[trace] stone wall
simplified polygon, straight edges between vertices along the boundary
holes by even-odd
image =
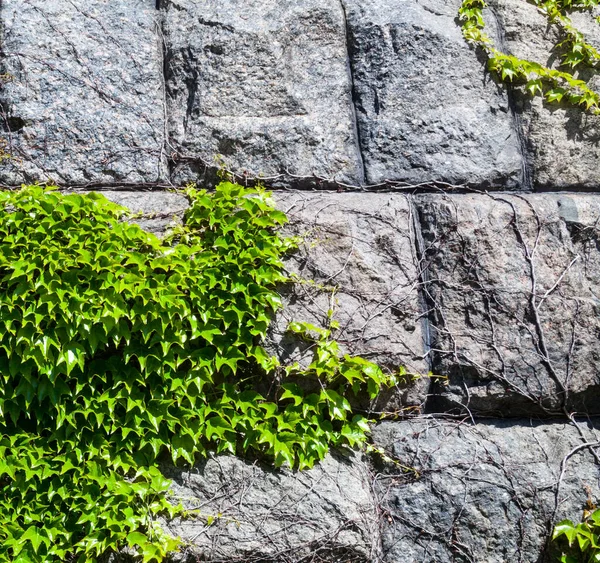
[[[546,540],[554,523],[565,517],[580,520],[583,509],[600,498],[597,457],[600,405],[600,222],[600,119],[571,108],[547,105],[495,84],[462,37],[456,21],[459,0],[4,0],[0,3],[2,86],[0,93],[1,137],[11,158],[0,165],[0,183],[5,187],[47,181],[69,190],[103,190],[108,197],[144,214],[142,226],[159,234],[185,211],[186,199],[167,190],[191,181],[211,186],[221,165],[233,171],[241,181],[262,178],[290,219],[288,232],[304,236],[300,250],[288,260],[288,269],[316,282],[285,290],[286,310],[275,319],[269,345],[282,359],[302,359],[302,347],[286,338],[285,328],[290,319],[323,323],[332,305],[341,324],[337,337],[345,350],[372,358],[390,370],[401,364],[420,377],[362,407],[389,417],[373,429],[373,442],[385,450],[393,462],[336,452],[311,471],[294,473],[220,455],[188,470],[164,468],[188,506],[221,515],[211,527],[190,520],[166,525],[188,543],[179,560],[266,562],[549,562]],[[485,16],[505,50],[548,64],[553,36],[535,7],[524,0],[492,0]],[[578,22],[599,43],[600,31],[584,13]]]

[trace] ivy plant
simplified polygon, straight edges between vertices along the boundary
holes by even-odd
[[[262,456],[276,465],[304,469],[321,460],[330,447],[357,447],[365,441],[369,421],[353,412],[349,398],[362,392],[374,397],[383,385],[394,385],[397,379],[364,359],[342,355],[329,330],[294,322],[289,329],[312,344],[315,358],[306,370],[294,365],[285,369],[262,347],[272,315],[282,306],[277,286],[288,281],[281,257],[294,246],[277,231],[287,218],[273,207],[267,192],[222,182],[214,193],[190,188],[185,192],[191,203],[182,224],[163,241],[125,220],[130,213],[99,194],[65,194],[35,185],[0,193],[0,516],[0,561],[27,563],[70,561],[93,562],[102,555],[129,547],[144,562],[160,561],[179,544],[156,525],[156,516],[182,514],[183,508],[169,503],[169,483],[155,467],[159,456],[169,455],[174,463],[191,463],[210,452]],[[269,395],[258,392],[265,387],[277,389]]]
[[[479,48],[487,59],[488,69],[502,82],[522,86],[531,96],[541,96],[547,101],[553,103],[562,102],[575,107],[581,107],[593,114],[600,114],[600,95],[590,87],[588,83],[574,75],[575,70],[584,67],[594,70],[600,65],[600,54],[593,46],[586,42],[584,35],[573,26],[569,13],[576,11],[588,11],[597,6],[600,0],[529,0],[546,16],[549,26],[557,27],[560,40],[553,48],[563,54],[558,68],[550,68],[536,62],[516,57],[497,49],[485,31],[483,12],[487,5],[485,0],[463,0],[459,13],[463,36],[471,44]]]
[[[556,525],[553,532],[552,539],[554,546],[560,551],[557,560],[561,563],[595,563],[600,562],[600,510],[588,511],[581,523],[575,524],[570,520],[563,520]]]

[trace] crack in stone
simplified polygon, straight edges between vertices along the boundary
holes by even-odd
[[[348,20],[347,9],[344,0],[340,0],[344,21],[344,38],[347,54],[347,69],[350,86],[350,100],[352,117],[352,125],[355,137],[356,149],[358,163],[360,174],[358,181],[359,185],[366,185],[366,167],[362,151],[362,146],[361,129],[357,115],[359,100],[354,81],[352,37],[352,30]]]

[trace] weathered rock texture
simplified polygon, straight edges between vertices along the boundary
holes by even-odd
[[[367,466],[357,457],[344,458],[328,456],[318,467],[298,473],[283,470],[277,471],[229,456],[217,456],[187,472],[166,469],[166,474],[174,480],[173,493],[188,509],[200,509],[200,522],[191,520],[172,521],[167,529],[191,545],[177,558],[186,561],[215,561],[248,563],[270,561],[355,561],[376,561],[379,557],[379,531],[377,514]],[[203,526],[207,516],[220,515],[212,526]]]
[[[252,1],[135,0],[115,6],[107,0],[5,0],[0,8],[2,35],[2,138],[12,159],[3,163],[0,181],[6,185],[49,180],[63,185],[180,183],[214,176],[214,167],[224,165],[242,176],[265,176],[278,186],[331,186],[331,182],[356,185],[446,183],[493,189],[524,189],[595,188],[599,180],[598,120],[577,110],[551,106],[495,84],[474,51],[464,42],[456,18],[460,0],[303,0],[299,2]],[[502,49],[547,64],[558,65],[557,36],[534,5],[518,0],[493,0],[487,13],[488,27]],[[575,21],[591,42],[600,45],[600,31],[589,13],[577,14]]]
[[[8,184],[49,180],[61,184],[128,182],[152,182],[165,178],[164,137],[164,110],[161,69],[161,54],[156,27],[156,14],[153,1],[137,0],[118,4],[101,0],[5,0],[0,9],[2,20],[2,67],[5,74],[1,97],[3,138],[7,141],[6,151],[14,157],[0,168],[0,180]]]
[[[481,64],[465,42],[455,21],[460,0],[429,1],[367,0],[344,0],[347,8],[358,121],[367,181],[372,184],[394,179],[418,184],[435,180],[459,184],[466,183],[489,187],[495,186],[516,187],[521,181],[521,152],[506,94],[482,73]]]
[[[527,159],[533,187],[537,189],[550,189],[577,188],[596,189],[600,180],[600,117],[588,115],[575,108],[561,107],[543,102],[538,98],[531,98],[515,92],[513,95],[522,134],[526,144]],[[547,66],[556,67],[560,61],[559,52],[554,47],[560,40],[555,28],[547,26],[547,19],[534,5],[516,0],[494,0],[490,4],[497,15],[503,37],[502,45],[506,51],[519,57],[535,61]],[[578,28],[585,32],[586,39],[597,43],[600,39],[600,27],[594,22],[592,14],[587,13],[575,18]],[[600,83],[597,77],[592,77],[590,85],[597,90]],[[590,75],[584,71],[579,77],[589,79]]]
[[[558,414],[564,409],[598,414],[600,407],[600,344],[598,338],[600,327],[600,254],[598,250],[600,214],[600,201],[597,196],[544,194],[523,196],[497,195],[420,196],[417,201],[424,242],[424,256],[429,282],[426,287],[435,327],[433,372],[447,377],[439,388],[441,397],[434,408],[446,410],[460,409],[479,414]]]
[[[430,370],[425,357],[426,321],[423,317],[419,291],[419,266],[415,251],[414,212],[408,197],[402,195],[374,194],[367,198],[360,194],[329,193],[325,194],[309,194],[305,192],[277,194],[278,207],[288,215],[290,223],[286,231],[300,239],[298,250],[286,260],[287,269],[304,281],[284,289],[284,308],[274,324],[273,337],[277,345],[277,353],[286,361],[297,360],[302,349],[300,343],[286,336],[285,330],[291,321],[298,320],[310,322],[319,326],[328,326],[331,319],[340,323],[340,329],[333,334],[346,353],[363,355],[394,372],[402,365],[412,374],[425,374]],[[396,407],[420,407],[425,401],[429,380],[422,378],[396,396]]]
[[[375,479],[378,502],[385,516],[382,537],[383,561],[394,563],[402,561],[419,563],[482,562],[490,563],[551,561],[550,555],[540,557],[553,523],[566,517],[579,522],[588,499],[599,498],[598,469],[590,448],[581,445],[598,442],[598,426],[581,426],[580,431],[563,423],[534,423],[528,420],[509,422],[480,423],[476,426],[457,422],[423,420],[399,424],[385,423],[374,430],[374,442],[390,452],[406,470],[389,466]]]
[[[194,174],[203,171],[203,162],[213,164],[215,155],[222,155],[224,164],[238,171],[246,171],[252,176],[288,173],[303,176],[318,175],[354,183],[362,182],[362,172],[353,117],[350,77],[347,60],[344,17],[339,0],[274,1],[216,0],[201,2],[190,0],[166,0],[166,7],[167,81],[170,115],[169,121],[170,143],[176,154],[175,177],[177,181],[196,178]]]
[[[188,546],[173,558],[185,561],[292,563],[503,562],[544,563],[553,559],[545,544],[554,523],[566,516],[579,521],[583,508],[599,503],[598,464],[591,447],[598,441],[600,390],[600,194],[592,194],[600,184],[599,119],[566,107],[550,106],[493,83],[477,53],[464,44],[456,18],[460,0],[126,0],[3,0],[0,4],[2,88],[0,92],[0,185],[50,181],[81,192],[94,187],[140,214],[135,221],[161,237],[184,213],[187,198],[163,189],[192,180],[212,182],[220,162],[245,179],[261,175],[274,188],[315,187],[322,191],[279,191],[274,199],[291,219],[286,232],[301,237],[298,251],[287,259],[287,267],[308,281],[282,289],[286,309],[276,317],[268,346],[284,360],[306,360],[307,350],[284,331],[291,319],[327,326],[332,317],[341,323],[335,335],[345,352],[367,356],[389,369],[405,364],[410,372],[436,374],[390,391],[371,404],[358,398],[356,408],[413,418],[383,423],[374,429],[374,443],[388,453],[386,459],[332,456],[311,471],[296,473],[220,455],[189,470],[163,468],[174,480],[173,491],[204,517],[167,524]],[[524,0],[489,0],[488,29],[500,48],[556,67],[558,52],[550,52],[557,39],[535,7]],[[573,19],[599,49],[600,32],[589,12]],[[205,517],[222,515],[209,527]]]

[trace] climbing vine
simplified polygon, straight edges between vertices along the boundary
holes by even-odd
[[[546,16],[549,25],[558,28],[560,39],[555,46],[556,51],[562,52],[561,69],[550,68],[536,62],[516,57],[498,50],[486,33],[483,12],[487,5],[485,0],[463,0],[459,13],[463,35],[469,43],[480,48],[487,58],[488,69],[502,82],[521,85],[533,96],[542,96],[549,102],[561,102],[574,106],[582,107],[594,114],[600,114],[600,95],[588,86],[587,82],[575,77],[574,72],[577,67],[598,68],[600,61],[600,53],[591,45],[585,41],[585,36],[574,27],[568,14],[573,11],[587,11],[599,4],[599,0],[530,0]]]
[[[561,563],[592,563],[600,561],[600,510],[586,511],[582,522],[575,524],[570,520],[563,520],[556,525],[553,532],[552,539],[554,545],[560,552],[555,559]]]
[[[183,224],[163,240],[124,220],[129,212],[99,194],[77,195],[30,185],[16,192],[0,192],[0,529],[0,561],[20,563],[72,561],[89,562],[106,553],[128,547],[144,562],[159,561],[179,544],[155,523],[156,515],[174,516],[186,511],[168,502],[169,483],[155,467],[160,456],[169,455],[174,463],[190,463],[210,451],[262,456],[277,465],[305,469],[324,457],[329,448],[363,444],[369,428],[367,419],[353,413],[348,397],[357,392],[376,396],[381,386],[394,384],[396,379],[364,359],[341,355],[328,330],[296,322],[289,329],[312,344],[315,357],[308,368],[282,367],[262,346],[272,314],[282,306],[276,286],[287,281],[281,258],[294,244],[276,232],[287,218],[271,205],[267,192],[223,182],[214,193],[189,188],[186,192],[190,202]]]
[[[600,53],[586,41],[584,35],[574,27],[568,14],[573,11],[588,11],[600,4],[600,0],[529,0],[546,16],[549,25],[558,27],[560,40],[553,48],[562,53],[561,70],[550,68],[535,62],[523,59],[504,53],[497,49],[485,31],[483,12],[487,5],[484,0],[463,0],[459,13],[463,35],[469,43],[481,49],[487,58],[488,69],[501,81],[521,85],[533,96],[543,96],[546,101],[554,103],[562,102],[576,107],[581,106],[594,115],[600,114],[600,94],[592,90],[585,81],[575,77],[573,73],[578,66],[596,70],[600,65]],[[600,561],[600,510],[595,505],[585,512],[583,521],[576,524],[569,520],[563,520],[554,527],[551,540],[553,550],[558,552],[556,559],[562,563],[588,563]],[[600,24],[600,16],[595,20]]]

